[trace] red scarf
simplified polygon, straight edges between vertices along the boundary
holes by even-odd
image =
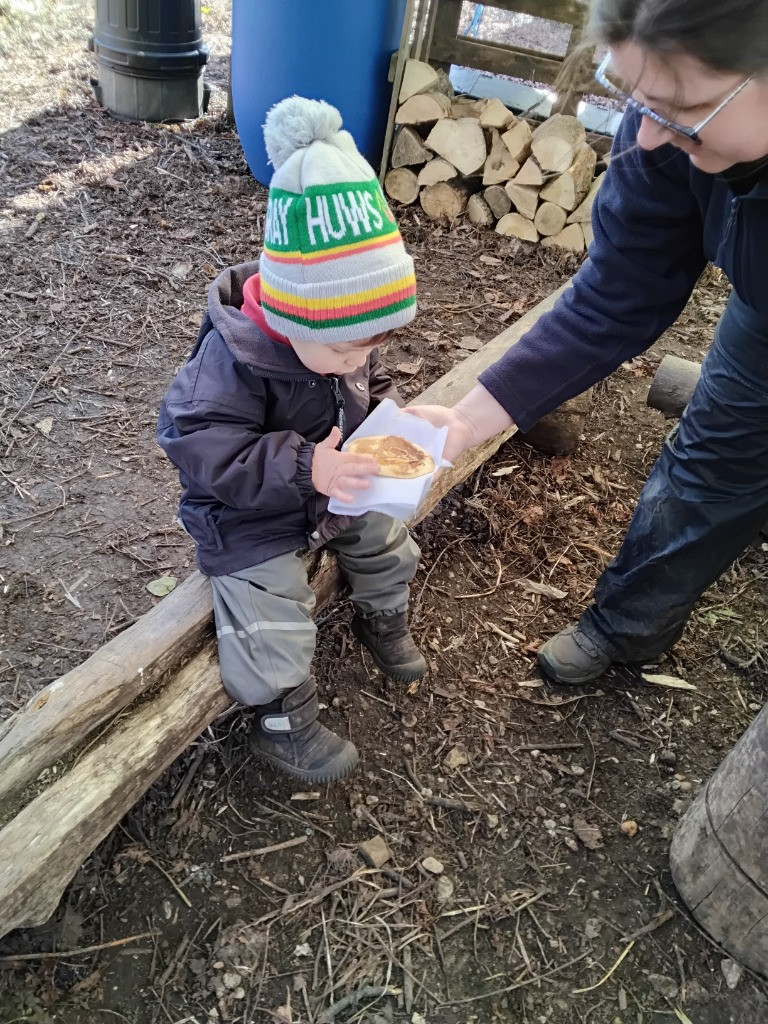
[[[256,273],[247,279],[243,288],[243,300],[241,312],[255,322],[264,333],[273,340],[288,345],[292,344],[288,338],[273,330],[267,323],[260,300],[260,277]]]

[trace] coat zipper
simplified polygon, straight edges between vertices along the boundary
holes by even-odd
[[[345,434],[346,419],[345,412],[345,400],[341,392],[339,378],[330,374],[327,378],[332,390],[337,412],[337,418],[336,423],[341,433],[341,439],[344,440]]]

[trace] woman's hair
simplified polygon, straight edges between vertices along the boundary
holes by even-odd
[[[768,73],[768,0],[592,0],[587,37],[594,41],[610,44],[633,42],[645,50],[656,53],[686,52],[713,69],[751,74]]]

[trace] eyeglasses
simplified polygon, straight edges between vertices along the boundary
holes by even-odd
[[[731,93],[708,115],[692,127],[682,125],[665,117],[649,107],[636,100],[629,94],[615,85],[605,76],[610,63],[610,53],[602,61],[595,72],[594,77],[597,82],[612,95],[621,99],[627,108],[654,121],[658,125],[698,145],[701,145],[700,133],[726,106],[742,92],[755,76],[751,75]]]

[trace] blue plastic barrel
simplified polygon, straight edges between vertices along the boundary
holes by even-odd
[[[376,169],[380,161],[392,88],[387,78],[391,55],[399,46],[406,0],[234,0],[232,28],[232,94],[234,115],[244,153],[255,179],[268,186],[273,171],[267,161],[262,131],[267,110],[277,102],[292,94],[325,100],[340,109],[345,128],[350,131],[362,153]]]

